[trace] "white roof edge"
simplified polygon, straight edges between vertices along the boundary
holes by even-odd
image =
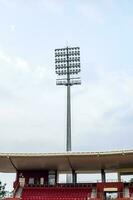
[[[78,155],[76,156],[83,155],[100,155],[98,156],[103,155],[108,155],[123,154],[121,155],[126,154],[128,154],[133,153],[133,150],[123,150],[125,149],[121,150],[107,151],[106,151],[88,152],[65,152],[49,153],[0,153],[0,157],[8,157],[6,158],[13,157],[34,157],[47,156],[45,157],[50,156],[66,156],[75,155],[73,156]]]

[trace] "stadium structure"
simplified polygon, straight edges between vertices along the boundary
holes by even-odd
[[[128,150],[122,151],[94,152],[71,152],[71,112],[70,91],[70,87],[73,85],[81,84],[80,77],[77,77],[77,75],[80,71],[80,51],[79,47],[74,47],[70,48],[69,47],[61,49],[55,49],[55,70],[57,75],[62,77],[56,80],[57,85],[63,85],[67,86],[67,134],[66,151],[68,152],[62,153],[23,153],[0,153],[0,172],[7,173],[16,173],[16,179],[13,184],[14,191],[13,192],[13,197],[7,198],[10,200],[81,200],[102,200],[114,198],[120,200],[129,200],[133,198],[133,182],[124,182],[121,178],[122,175],[133,175],[133,151]],[[87,182],[83,181],[83,183],[79,182],[77,178],[79,174],[83,174],[87,176],[90,174],[95,174],[100,172],[101,176],[101,179],[97,181],[91,181]],[[67,175],[70,174],[72,178],[70,182],[61,183],[59,177],[63,173]],[[117,180],[107,180],[107,173],[117,173],[118,177]]]
[[[0,154],[0,172],[11,173],[16,173],[16,179],[13,185],[14,189],[14,193],[12,199],[33,200],[95,200],[110,199],[110,194],[115,194],[115,199],[122,200],[127,200],[132,199],[133,195],[133,182],[124,182],[120,179],[122,175],[126,175],[133,174],[133,151],[126,150],[124,151],[119,151],[97,152],[74,152],[58,153],[22,154]],[[97,182],[92,182],[82,183],[77,181],[77,175],[82,173],[87,174],[98,173],[101,172],[101,180]],[[59,173],[72,173],[72,179],[71,183],[59,183]],[[114,181],[110,181],[106,180],[106,174],[110,172],[116,172],[118,175],[118,179]]]

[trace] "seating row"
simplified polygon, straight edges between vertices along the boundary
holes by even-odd
[[[83,197],[77,198],[73,197],[73,198],[68,197],[68,198],[64,197],[60,198],[58,197],[54,198],[56,197],[51,198],[47,197],[43,197],[40,199],[34,197],[32,198],[28,197],[30,198],[26,197],[28,198],[24,197],[26,198],[22,198],[22,200],[86,200],[87,198]]]
[[[40,189],[35,189],[33,188],[29,190],[29,189],[24,188],[22,194],[22,200],[86,200],[89,195],[90,198],[91,193],[90,189],[85,188],[85,189],[76,188],[64,189],[60,188],[54,189],[56,188]]]

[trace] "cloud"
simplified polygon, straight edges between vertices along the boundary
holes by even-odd
[[[132,86],[132,76],[133,70],[126,67],[122,69],[115,68],[107,68],[103,66],[100,70],[96,70],[98,66],[95,66],[95,71],[97,80],[93,81],[91,80],[85,83],[85,86],[81,87],[83,88],[82,93],[78,93],[78,94],[73,100],[73,112],[74,130],[73,142],[74,148],[78,150],[80,145],[81,150],[97,150],[102,149],[106,150],[109,149],[113,149],[132,148],[131,142],[127,142],[127,134],[132,138],[132,130],[133,126],[131,120],[132,122],[133,104],[133,95],[131,90]],[[78,110],[78,114],[77,116],[76,110]]]
[[[11,60],[10,56],[6,55],[1,51],[0,52],[0,61],[3,62],[10,64],[11,64],[12,61]]]
[[[31,62],[21,57],[12,57],[1,52],[0,57],[0,62],[3,66],[0,70],[0,76],[1,80],[0,87],[0,108],[1,112],[0,117],[1,120],[0,131],[3,135],[1,140],[8,145],[1,146],[1,151],[24,151],[23,144],[25,144],[26,151],[43,151],[60,151],[65,149],[66,127],[66,87],[57,87],[55,84],[55,77],[54,72],[49,65],[47,66],[35,65]],[[132,79],[133,71],[131,67],[115,68],[108,68],[104,66],[99,66],[95,64],[91,70],[92,73],[86,72],[88,74],[93,74],[94,80],[86,77],[86,81],[80,86],[72,87],[72,132],[73,150],[99,150],[127,147],[131,147],[130,141],[124,144],[126,140],[126,131],[131,137],[132,123],[133,98],[132,89],[133,81]],[[60,141],[57,147],[56,138],[58,137]],[[117,144],[123,134],[123,141]],[[37,147],[40,143],[44,148],[40,149]],[[19,145],[13,145],[17,139]],[[32,144],[28,145],[32,139]],[[95,145],[93,145],[93,140],[95,140]],[[36,149],[34,146],[37,142]],[[52,147],[48,145],[52,143]]]
[[[29,72],[29,63],[25,60],[19,57],[15,58],[14,62],[15,60],[15,64],[16,68],[20,69],[20,70],[25,72]]]
[[[40,65],[36,66],[28,61],[20,57],[15,57],[9,56],[4,53],[0,53],[0,64],[2,64],[2,68],[0,68],[0,76],[1,80],[0,85],[0,122],[0,131],[3,136],[2,139],[4,145],[2,146],[0,151],[19,151],[23,152],[23,144],[27,145],[26,151],[32,151],[32,148],[34,145],[34,143],[38,143],[37,148],[33,150],[37,151],[39,144],[44,141],[44,149],[41,150],[46,152],[50,148],[49,143],[53,144],[53,149],[60,149],[64,146],[61,141],[58,146],[54,145],[54,139],[55,141],[58,134],[60,134],[59,138],[62,138],[60,130],[64,129],[63,124],[55,129],[57,122],[61,123],[64,118],[60,119],[56,118],[57,113],[56,108],[57,104],[61,108],[63,107],[64,103],[63,104],[58,101],[58,99],[54,99],[55,93],[55,79],[53,82],[53,87],[51,87],[51,81],[53,75],[50,68]],[[34,138],[32,143],[32,147],[27,144]],[[11,145],[16,143],[16,137],[19,145]],[[22,134],[24,140],[21,139]],[[58,114],[59,116],[60,112],[59,110]]]
[[[9,87],[14,86],[18,86],[23,84],[23,88],[24,87],[35,85],[38,85],[42,80],[48,82],[53,74],[52,72],[51,74],[51,68],[47,67],[48,66],[35,65],[32,62],[28,61],[20,56],[15,56],[17,57],[10,56],[5,53],[1,51],[0,52],[0,64],[4,67],[0,68],[1,75],[0,73],[1,79],[1,83],[3,83],[7,86],[6,82],[5,84],[6,79],[9,86]],[[26,82],[23,82],[24,81]]]

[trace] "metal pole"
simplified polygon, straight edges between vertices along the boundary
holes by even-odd
[[[69,57],[68,46],[67,48],[67,135],[66,142],[67,140],[66,147],[66,151],[71,151],[71,96],[70,91],[71,93],[70,88],[71,85],[70,84],[70,80],[69,65]],[[71,182],[71,176],[72,175],[68,174],[66,176],[66,182],[69,183]]]
[[[67,49],[67,140],[66,149],[67,151],[71,151],[71,96],[70,85],[71,87],[70,83],[70,79],[69,66],[69,61],[68,46]]]
[[[70,97],[71,99],[70,94],[70,85],[68,85],[67,88],[67,151],[71,151],[71,100]]]
[[[65,76],[65,79],[64,77],[56,80],[56,84],[59,85],[65,85],[67,88],[67,116],[66,133],[66,151],[69,152],[70,152],[72,148],[71,141],[71,87],[72,85],[81,84],[80,77],[75,77],[80,71],[80,52],[79,47],[73,47],[71,48],[67,47],[65,48],[59,49],[55,49],[55,71],[57,75],[61,76]],[[68,173],[66,177],[67,178],[67,182],[70,183],[71,181],[71,177]],[[74,176],[73,180],[74,182],[76,178]]]

